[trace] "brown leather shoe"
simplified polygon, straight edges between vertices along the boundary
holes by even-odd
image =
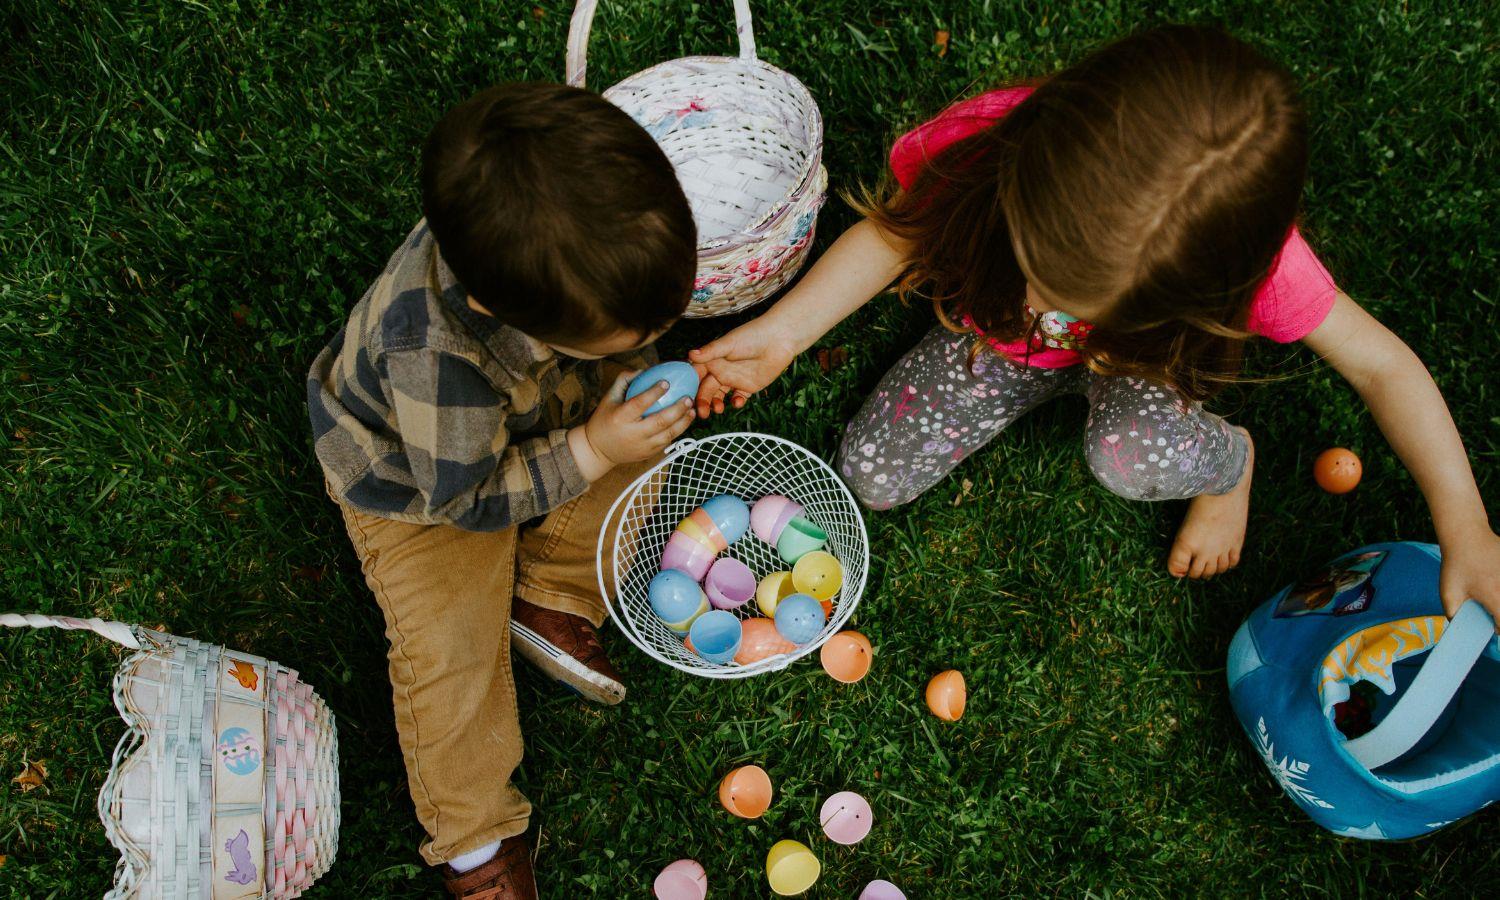
[[[625,697],[625,688],[600,643],[595,628],[583,617],[543,608],[520,598],[515,598],[512,605],[511,628],[512,649],[544,673],[592,701],[607,705],[619,704]]]
[[[524,833],[504,840],[491,860],[466,873],[459,873],[445,865],[442,872],[446,888],[453,896],[462,900],[539,900],[531,858],[530,842]]]

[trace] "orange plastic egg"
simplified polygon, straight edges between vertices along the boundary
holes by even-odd
[[[775,627],[774,621],[766,618],[755,617],[743,620],[741,646],[734,659],[738,664],[747,665],[780,654],[789,654],[798,649],[796,645],[782,637]]]
[[[1358,456],[1348,449],[1337,447],[1326,450],[1318,456],[1314,463],[1313,472],[1316,483],[1324,490],[1333,494],[1343,494],[1352,491],[1360,482],[1362,474],[1362,465]]]
[[[731,770],[722,780],[719,787],[719,799],[724,808],[736,816],[748,819],[758,818],[766,812],[772,800],[773,788],[768,774],[759,766],[749,765]]]
[[[925,695],[926,703],[933,714],[945,721],[957,721],[962,715],[966,705],[966,685],[962,673],[956,670],[949,670],[938,674],[929,681]]]
[[[868,639],[858,632],[844,631],[831,636],[820,649],[820,661],[826,672],[837,681],[848,684],[858,682],[869,672],[872,662],[872,648]]]

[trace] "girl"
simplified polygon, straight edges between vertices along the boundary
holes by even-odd
[[[861,205],[866,218],[841,236],[803,280],[767,313],[690,354],[704,378],[698,401],[700,415],[742,405],[823,334],[895,280],[903,297],[922,289],[940,323],[887,374],[846,431],[838,464],[859,498],[871,508],[884,509],[914,499],[1030,409],[1061,392],[1085,393],[1090,403],[1085,451],[1091,470],[1109,490],[1133,500],[1192,499],[1166,564],[1173,576],[1209,577],[1238,564],[1246,526],[1254,452],[1250,436],[1200,405],[1239,372],[1244,342],[1252,336],[1304,342],[1352,383],[1425,494],[1444,554],[1442,594],[1451,614],[1465,598],[1476,597],[1500,619],[1500,538],[1492,532],[1457,430],[1431,375],[1408,347],[1338,289],[1295,227],[1308,156],[1304,116],[1290,74],[1245,44],[1216,30],[1181,26],[1156,29],[1118,41],[1037,85],[995,90],[961,103],[896,141],[890,163],[899,187]]]

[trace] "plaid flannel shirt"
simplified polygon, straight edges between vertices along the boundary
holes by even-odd
[[[542,515],[583,493],[588,487],[567,444],[566,430],[585,421],[610,385],[601,382],[602,361],[567,358],[517,330],[469,308],[466,292],[442,259],[424,220],[394,253],[384,271],[350,313],[347,323],[313,362],[307,381],[308,403],[317,456],[334,495],[352,507],[377,516],[420,524],[448,524],[474,531],[500,530]],[[637,370],[655,362],[653,349],[607,358],[620,366]]]

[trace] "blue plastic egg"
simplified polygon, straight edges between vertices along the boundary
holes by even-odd
[[[726,541],[731,544],[743,537],[750,524],[750,510],[747,504],[737,496],[725,494],[713,497],[702,504],[702,508],[713,521]]]
[[[690,627],[688,639],[694,652],[707,661],[719,664],[731,662],[742,644],[743,628],[740,619],[732,613],[722,610],[710,610],[697,618]]]
[[[658,573],[650,582],[647,589],[648,599],[653,611],[670,629],[679,634],[687,633],[693,621],[709,608],[707,598],[697,582],[689,575],[677,569],[668,569]]]
[[[826,617],[821,604],[813,597],[804,593],[795,593],[780,601],[776,607],[774,620],[778,632],[786,639],[800,645],[812,641],[822,630],[826,622]]]
[[[626,394],[627,401],[646,392],[664,380],[669,384],[667,392],[647,409],[643,416],[649,416],[661,411],[685,398],[695,398],[699,384],[699,377],[691,365],[685,362],[675,361],[652,366],[637,376],[630,382]]]

